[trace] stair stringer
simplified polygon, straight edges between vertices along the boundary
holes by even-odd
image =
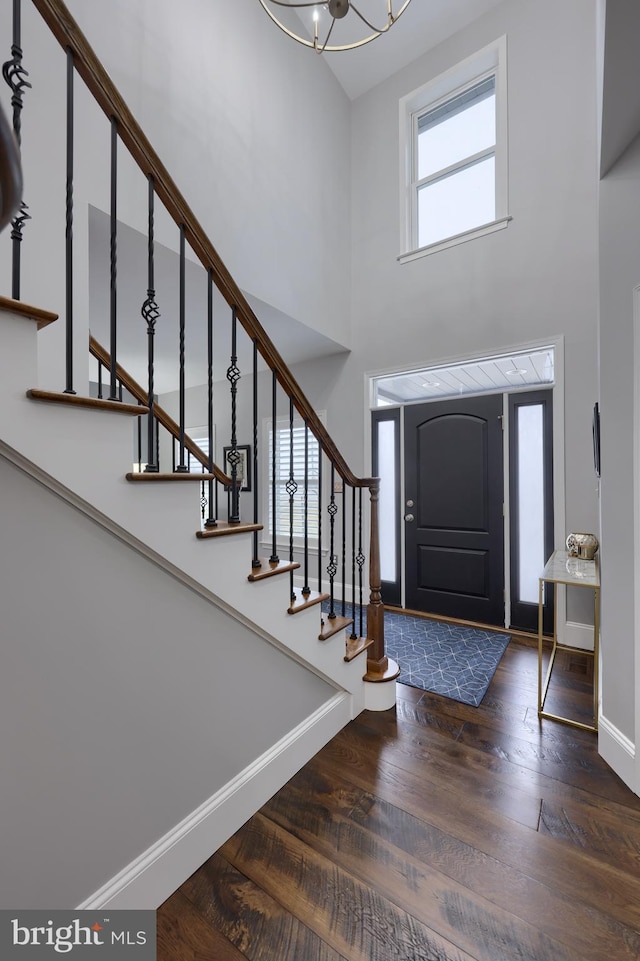
[[[274,578],[250,584],[251,541],[248,533],[202,542],[194,535],[200,524],[198,497],[182,485],[129,485],[124,476],[131,467],[132,419],[107,412],[32,402],[24,391],[37,384],[37,335],[35,323],[4,311],[0,328],[0,440],[23,460],[21,465],[111,531],[277,647],[352,696],[352,718],[365,707],[364,657],[345,662],[343,635],[319,642],[319,609],[313,608],[291,617],[286,611],[288,604],[288,578]]]

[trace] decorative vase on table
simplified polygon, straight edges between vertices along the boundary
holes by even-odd
[[[585,533],[577,532],[568,534],[566,541],[566,546],[568,554],[573,557],[577,557],[588,560],[593,560],[599,546],[598,540],[594,534],[590,533]]]

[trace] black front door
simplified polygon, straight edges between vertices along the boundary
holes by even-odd
[[[405,407],[405,505],[406,608],[504,627],[503,457],[502,420],[502,395],[475,397]]]

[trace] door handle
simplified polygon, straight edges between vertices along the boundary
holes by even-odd
[[[410,513],[406,514],[405,514],[404,518],[406,522],[413,522],[414,520],[414,515]]]

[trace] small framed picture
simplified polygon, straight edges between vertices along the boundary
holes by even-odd
[[[236,449],[240,457],[237,466],[237,478],[241,480],[241,491],[245,492],[251,490],[251,449],[250,445],[237,445]],[[232,472],[228,457],[233,448],[230,445],[223,447],[223,469],[226,474],[230,476]],[[229,491],[229,488],[224,489]]]

